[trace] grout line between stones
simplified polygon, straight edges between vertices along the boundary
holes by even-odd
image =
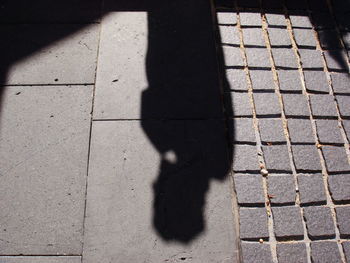
[[[257,153],[258,157],[259,165],[261,169],[265,169],[266,166],[264,158],[262,149],[262,145],[260,135],[257,116],[254,102],[252,82],[250,76],[244,44],[243,38],[243,34],[240,21],[240,17],[238,13],[237,18],[237,27],[240,37],[240,41],[241,51],[244,59],[245,67],[244,69],[246,73],[246,78],[248,86],[248,94],[250,101],[253,113],[253,123],[255,132],[256,140]],[[265,242],[271,245],[270,246],[273,262],[276,263],[278,262],[277,257],[276,244],[276,240],[273,227],[274,227],[273,216],[272,218],[271,208],[268,196],[267,178],[264,176],[262,177],[266,211],[268,218],[268,222],[269,242]],[[239,13],[240,10],[237,6],[236,9]],[[262,13],[259,11],[260,15]]]
[[[324,188],[325,188],[327,202],[326,206],[330,208],[332,215],[334,225],[335,233],[335,240],[340,242],[340,236],[339,231],[336,220],[336,216],[334,206],[328,186],[328,174],[324,157],[321,149],[322,145],[320,144],[314,119],[312,114],[310,100],[310,96],[306,89],[305,82],[303,75],[303,70],[301,65],[301,61],[294,36],[292,32],[292,27],[291,23],[288,18],[288,28],[291,35],[294,50],[298,59],[299,71],[300,71],[303,89],[303,93],[304,93],[307,99],[308,103],[308,107],[311,113],[310,116],[311,121],[314,134],[316,140],[316,144],[320,158],[321,165],[322,169]],[[324,66],[324,71],[326,74],[329,82],[330,78],[323,52],[322,53],[322,58]],[[316,30],[313,25],[312,29],[314,33],[316,40],[317,45],[317,49],[319,49],[322,51],[319,39],[318,39]],[[343,262],[345,262],[345,257],[340,243],[337,242],[341,257]],[[310,17],[310,10],[307,10],[308,16]],[[310,248],[308,252],[310,254]]]
[[[303,241],[306,245],[307,259],[308,263],[311,263],[310,250],[310,240],[308,237],[307,232],[306,223],[304,219],[302,207],[301,209],[300,204],[300,198],[298,182],[296,168],[293,158],[291,143],[287,123],[287,119],[284,111],[284,107],[282,95],[280,89],[280,85],[278,76],[272,53],[272,49],[267,28],[266,18],[265,16],[265,20],[263,24],[263,29],[267,46],[271,57],[272,63],[272,70],[274,77],[275,88],[275,92],[279,99],[282,114],[281,117],[286,140],[292,173],[294,178],[295,190],[295,195],[296,197],[295,202],[295,206],[298,207],[302,217],[302,221],[304,236]],[[286,18],[287,30],[289,34],[290,32],[288,26],[290,21]]]

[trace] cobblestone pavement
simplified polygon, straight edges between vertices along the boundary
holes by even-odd
[[[243,262],[350,262],[350,152],[349,148],[350,132],[350,89],[349,60],[350,37],[349,26],[350,4],[345,1],[268,1],[238,1],[217,2],[217,20],[224,60],[225,86],[227,117],[234,121],[234,158],[233,165],[235,190],[239,207],[239,227]]]

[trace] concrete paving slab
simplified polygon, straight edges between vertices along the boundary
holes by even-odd
[[[236,262],[236,248],[229,182],[224,179],[229,168],[225,164],[225,143],[223,135],[223,127],[221,121],[195,121],[190,121],[108,121],[94,122],[93,124],[87,198],[87,211],[85,229],[83,259],[84,263],[97,262],[159,262],[167,261],[174,262],[186,260],[193,262]]]
[[[78,23],[98,21],[100,14],[102,0],[67,0],[55,1],[37,0],[33,2],[29,2],[25,0],[18,0],[16,1],[4,1],[1,3],[0,14],[0,23]]]
[[[0,70],[7,73],[6,80],[6,85],[43,84],[88,84],[94,83],[95,77],[96,64],[99,29],[99,25],[95,24],[86,25],[70,24],[45,24],[17,25],[0,25],[0,32],[2,39],[0,46],[0,50],[2,57],[2,63]]]
[[[28,256],[14,256],[16,257],[10,256],[3,256],[5,257],[0,257],[0,263],[81,263],[81,257],[79,256]]]
[[[187,8],[174,5],[175,10],[158,9],[148,12],[115,12],[111,13],[102,20],[101,39],[96,84],[96,96],[94,114],[94,119],[129,119],[150,118],[154,119],[187,118],[213,118],[222,117],[220,92],[214,40],[212,32],[208,30],[207,17],[198,11],[198,19],[192,20],[194,14],[189,15]],[[178,17],[183,16],[184,22]],[[201,10],[206,14],[206,10]],[[167,12],[169,17],[165,17]]]
[[[4,88],[2,100],[0,139],[0,172],[1,176],[0,193],[0,222],[1,228],[0,255],[74,255],[82,253],[82,239],[87,161],[89,139],[92,86],[39,86],[23,87],[17,86]]]
[[[125,12],[121,13],[113,12],[102,19],[101,34],[101,39],[99,53],[99,58],[96,79],[96,85],[94,115],[94,119],[131,118],[140,118],[140,113],[141,93],[148,86],[145,67],[145,58],[147,51],[147,12]],[[114,45],[116,48],[109,48]]]

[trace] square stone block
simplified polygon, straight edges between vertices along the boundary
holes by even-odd
[[[265,207],[261,208],[240,208],[240,238],[244,240],[257,240],[262,239],[267,240],[269,236],[268,232],[268,228],[267,213]]]
[[[300,172],[314,172],[321,171],[322,169],[320,161],[320,157],[318,152],[316,146],[312,145],[292,145],[292,149],[293,157],[297,171]]]
[[[295,203],[296,193],[296,189],[293,176],[288,174],[286,175],[269,175],[268,178],[268,193],[271,197],[270,196],[270,201],[272,205],[288,205],[293,204]]]
[[[301,214],[300,207],[296,207],[292,206],[293,207],[276,207],[272,208],[273,217],[274,219],[275,235],[278,240],[296,240],[303,239],[304,233]]]
[[[326,239],[335,237],[335,231],[334,227],[333,218],[329,207],[305,207],[304,210],[304,217],[305,217],[308,234],[311,240],[320,239]]]
[[[262,177],[260,174],[234,174],[234,180],[238,203],[243,206],[263,206],[265,202]]]
[[[301,174],[299,175],[298,176],[298,183],[300,196],[300,200],[301,204],[308,204],[306,205],[315,204],[326,204],[327,198],[326,200],[325,187],[323,180],[322,174],[311,174],[307,175],[305,174]]]

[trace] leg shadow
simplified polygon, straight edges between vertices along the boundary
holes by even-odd
[[[146,61],[146,69],[149,85],[142,95],[142,101],[141,124],[144,131],[160,155],[161,159],[158,176],[153,185],[154,196],[153,209],[153,221],[154,227],[158,233],[164,240],[188,243],[205,230],[205,220],[204,211],[210,180],[215,179],[223,180],[230,169],[230,152],[225,135],[225,125],[219,80],[218,67],[210,2],[198,0],[187,1],[183,0],[175,1],[166,0],[164,1],[153,1],[148,13],[148,49]]]

